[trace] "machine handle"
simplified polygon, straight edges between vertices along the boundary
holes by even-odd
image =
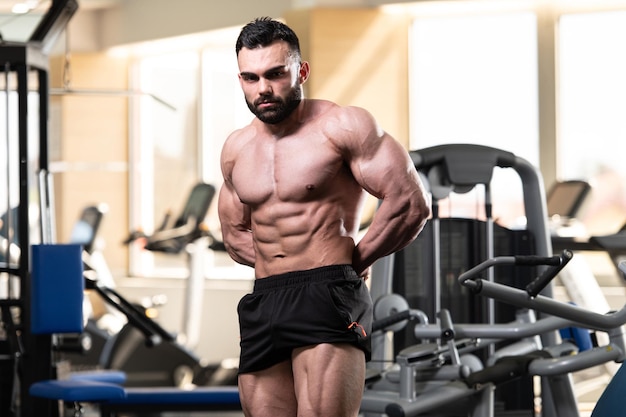
[[[549,257],[541,256],[502,256],[496,257],[486,260],[461,274],[458,278],[459,283],[475,292],[479,292],[481,284],[480,276],[482,272],[492,267],[506,265],[529,266],[557,266],[562,265],[564,254]]]
[[[399,313],[394,314],[384,318],[374,321],[372,327],[372,331],[382,330],[392,325],[411,318],[411,310],[406,310]]]
[[[525,289],[530,297],[536,297],[550,282],[567,264],[573,257],[573,253],[567,249],[562,252],[562,254],[558,257],[560,262],[556,265],[553,265],[546,269],[540,276],[536,278],[527,285]]]
[[[480,384],[492,383],[497,384],[513,380],[521,376],[528,375],[528,368],[530,363],[536,359],[540,359],[549,358],[549,354],[544,351],[537,351],[522,355],[504,357],[500,359],[493,365],[471,374],[465,379],[466,384],[471,387]]]
[[[453,324],[449,310],[443,308],[438,314],[440,321],[441,333],[441,337],[442,341],[446,342],[454,339],[455,333]]]

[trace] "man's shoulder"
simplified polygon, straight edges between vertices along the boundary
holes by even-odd
[[[311,121],[316,121],[318,126],[322,126],[323,130],[334,136],[338,133],[337,129],[345,133],[346,131],[359,132],[372,126],[375,122],[371,114],[362,107],[341,105],[327,100],[312,100],[310,106],[310,113]]]
[[[356,106],[344,106],[329,102],[330,104],[324,107],[324,111],[320,112],[322,123],[321,123],[329,136],[338,139],[349,139],[354,136],[359,138],[363,138],[371,131],[377,129],[377,124],[373,116],[366,109]],[[345,135],[352,132],[355,135]]]
[[[254,128],[248,125],[232,132],[226,139],[222,147],[221,154],[221,158],[222,162],[230,161],[233,162],[237,159],[238,155],[247,147],[254,136]]]
[[[225,145],[230,146],[235,146],[240,145],[240,146],[255,135],[256,128],[253,123],[251,123],[243,127],[237,129],[230,133],[225,142]]]
[[[306,99],[311,104],[309,104],[315,113],[322,113],[329,116],[339,116],[337,117],[345,116],[353,114],[360,115],[369,115],[369,112],[365,109],[361,107],[350,105],[342,105],[332,101],[319,99]]]

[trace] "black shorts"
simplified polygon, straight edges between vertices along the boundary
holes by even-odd
[[[290,359],[293,349],[323,343],[350,343],[363,350],[367,361],[371,358],[371,341],[369,336],[372,324],[372,300],[364,280],[358,276],[350,265],[333,265],[302,271],[293,272],[255,280],[253,292],[244,296],[239,303],[238,309],[241,339],[240,343],[241,349],[239,373],[245,373],[263,370],[281,362]]]

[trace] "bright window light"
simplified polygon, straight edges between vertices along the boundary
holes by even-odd
[[[590,182],[593,188],[592,194],[579,217],[589,234],[614,234],[626,223],[626,165],[623,160],[626,153],[626,126],[623,121],[626,110],[626,56],[623,52],[626,45],[626,11],[562,15],[559,24],[559,65],[558,124],[559,128],[558,157],[558,173],[561,179],[581,179]]]
[[[451,143],[467,143],[488,146],[512,152],[538,166],[537,48],[536,33],[536,19],[534,13],[522,11],[507,13],[463,16],[458,14],[447,16],[419,17],[415,19],[412,30],[410,92],[411,136],[410,147],[416,149]],[[494,199],[499,195],[506,203],[499,214],[503,223],[516,221],[523,213],[521,201],[515,199],[522,195],[518,176],[509,170],[503,170],[491,186]],[[474,202],[468,202],[466,209],[475,210]]]
[[[559,49],[559,77],[560,81],[559,98],[559,138],[559,173],[562,178],[590,178],[604,170],[611,169],[626,177],[626,165],[623,160],[626,153],[626,126],[623,122],[626,109],[626,56],[623,52],[626,47],[626,11],[619,12],[566,15],[562,16],[559,25],[560,40]]]

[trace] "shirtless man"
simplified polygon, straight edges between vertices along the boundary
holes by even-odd
[[[309,76],[309,64],[301,60],[298,38],[288,26],[268,18],[260,18],[243,27],[236,44],[240,83],[249,108],[256,117],[249,125],[232,133],[223,147],[221,161],[224,183],[219,195],[219,213],[225,245],[231,257],[237,262],[254,267],[256,279],[253,292],[243,297],[238,306],[241,335],[239,386],[245,416],[264,417],[357,416],[364,386],[365,363],[370,354],[369,332],[372,320],[372,301],[364,282],[374,261],[406,246],[418,235],[430,213],[429,201],[407,152],[391,137],[379,128],[372,116],[361,108],[339,106],[328,101],[304,99],[301,86]],[[357,243],[361,211],[368,192],[382,201],[368,230]]]

